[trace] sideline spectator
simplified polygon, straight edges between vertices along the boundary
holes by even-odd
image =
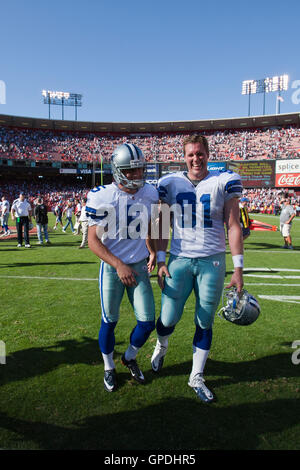
[[[16,224],[18,243],[17,247],[22,247],[23,237],[23,229],[24,227],[24,232],[25,248],[30,248],[31,246],[29,240],[29,222],[31,222],[32,211],[31,206],[25,198],[25,194],[21,192],[18,199],[13,202],[11,209],[11,214],[12,220],[16,220]]]
[[[74,235],[74,228],[73,224],[72,217],[74,210],[74,206],[72,201],[68,201],[67,205],[64,209],[63,211],[63,215],[66,214],[66,216],[67,224],[63,227],[62,231],[65,233],[69,225],[71,226],[71,230]]]
[[[247,239],[250,235],[250,219],[249,217],[247,205],[249,201],[250,200],[245,197],[241,198],[239,203],[240,213],[240,222],[242,230],[243,240]]]
[[[48,222],[47,207],[43,204],[43,200],[39,197],[37,200],[36,208],[35,206],[34,211],[34,217],[36,221],[37,227],[38,244],[43,245],[43,233],[44,235],[46,244],[50,244],[48,233]]]
[[[2,202],[0,203],[1,223],[1,224],[3,231],[2,237],[8,236],[10,233],[10,231],[8,227],[8,222],[10,207],[9,201],[7,200],[5,196],[2,196]]]
[[[83,248],[87,245],[88,239],[88,218],[86,214],[86,206],[87,198],[83,198],[81,201],[82,205],[81,206],[81,211],[79,219],[82,229],[82,238],[81,245],[77,248],[81,249]]]
[[[80,220],[81,208],[81,204],[79,199],[75,198],[74,215],[75,213],[75,223],[74,228],[75,230],[74,235],[79,235],[80,231]]]
[[[283,207],[280,216],[280,231],[284,239],[285,245],[281,248],[293,249],[291,235],[290,236],[292,221],[296,215],[294,210],[290,203],[290,199],[287,197],[282,201],[283,203]]]
[[[59,201],[56,205],[54,209],[54,213],[56,217],[56,221],[54,226],[53,229],[55,230],[57,229],[57,225],[60,224],[63,230],[62,215],[63,210],[62,207],[62,201]]]

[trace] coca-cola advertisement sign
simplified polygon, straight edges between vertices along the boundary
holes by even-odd
[[[296,174],[292,173],[285,173],[283,174],[277,174],[276,177],[276,187],[296,187],[300,186],[300,173]]]

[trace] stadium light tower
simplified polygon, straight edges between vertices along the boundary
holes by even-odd
[[[263,116],[265,113],[265,97],[266,93],[273,92],[278,92],[277,100],[277,104],[280,114],[280,102],[284,100],[281,96],[281,92],[288,90],[288,83],[289,79],[288,75],[282,75],[280,76],[268,77],[258,80],[247,80],[242,82],[242,95],[249,95],[248,116],[250,116],[250,98],[251,94],[263,93]]]
[[[48,104],[49,110],[49,120],[50,118],[50,108],[51,104],[54,105],[58,105],[62,106],[62,120],[64,120],[64,106],[75,106],[75,119],[77,122],[77,107],[82,107],[82,95],[80,94],[66,92],[56,91],[42,90],[43,100],[44,104]]]
[[[256,94],[257,84],[255,80],[247,80],[242,82],[242,95],[249,95],[248,104],[248,116],[250,116],[250,102],[251,94]]]

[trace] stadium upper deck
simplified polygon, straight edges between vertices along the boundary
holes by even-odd
[[[182,161],[182,141],[185,135],[196,132],[200,132],[207,136],[210,144],[210,159],[215,161],[224,160],[254,160],[288,158],[300,158],[300,117],[299,113],[288,114],[260,116],[241,118],[195,121],[134,123],[104,123],[39,119],[4,115],[0,115],[0,159],[73,162],[77,163],[99,161],[101,155],[104,161],[109,159],[114,147],[127,140],[137,144],[144,151],[147,161]]]

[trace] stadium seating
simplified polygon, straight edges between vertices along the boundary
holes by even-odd
[[[0,158],[24,160],[28,159],[38,161],[85,162],[91,162],[95,159],[99,160],[101,154],[104,161],[108,161],[114,148],[127,140],[138,145],[143,151],[147,161],[179,161],[183,159],[182,148],[182,142],[186,134],[180,133],[169,134],[165,133],[133,135],[98,135],[91,133],[67,133],[58,131],[40,130],[6,127],[0,127]],[[210,148],[210,160],[218,161],[231,160],[254,160],[300,158],[300,128],[290,126],[286,128],[277,128],[237,130],[212,131],[202,132],[208,137]]]

